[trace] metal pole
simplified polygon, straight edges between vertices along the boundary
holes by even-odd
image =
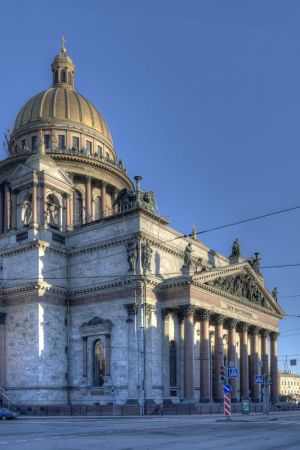
[[[116,409],[115,394],[115,386],[113,386],[112,389],[113,406],[113,415],[115,418],[116,414]]]
[[[143,296],[142,294],[143,308],[142,312],[143,320],[143,415],[147,415],[146,404],[146,271],[145,271],[143,279]]]

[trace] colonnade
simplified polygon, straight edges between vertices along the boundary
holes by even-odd
[[[86,175],[85,188],[85,193],[86,197],[85,202],[86,207],[85,210],[85,223],[89,222],[93,219],[92,202],[93,195],[92,190],[92,177]],[[115,206],[111,211],[106,211],[106,201],[105,203],[107,192],[107,184],[105,181],[101,181],[101,194],[100,217],[104,217],[112,214],[117,211]],[[117,197],[118,193],[117,188],[110,186],[111,195],[112,199],[112,205]]]
[[[20,191],[16,188],[12,189],[8,183],[3,183],[0,187],[0,233],[6,232],[10,230],[16,230],[21,227],[18,224],[18,208],[23,205],[19,195]],[[47,194],[52,187],[43,182],[34,181],[31,186],[31,203],[32,212],[31,223],[45,225],[47,221]],[[60,203],[61,217],[60,230],[64,231],[73,227],[75,218],[75,212],[76,208],[74,191],[68,192],[60,192]],[[82,206],[84,199],[85,209],[82,208],[82,223],[88,223],[95,219],[92,206],[93,198],[93,178],[87,175],[84,180],[84,198],[82,198]],[[102,218],[117,212],[116,206],[110,211],[106,211],[106,197],[108,192],[110,193],[113,204],[117,197],[119,191],[114,187],[109,185],[109,191],[106,181],[95,180],[100,184],[100,202],[98,214],[99,218]]]
[[[226,370],[230,367],[238,368],[240,378],[230,378],[229,381],[232,386],[232,401],[234,402],[246,399],[256,402],[261,402],[261,386],[255,383],[255,375],[269,375],[271,379],[271,401],[278,402],[277,337],[278,333],[244,322],[189,305],[184,305],[177,309],[164,309],[162,315],[163,321],[169,320],[171,314],[177,314],[177,325],[184,328],[181,346],[183,350],[183,384],[184,400],[195,400],[195,381],[200,381],[200,402],[223,402],[223,384],[221,380],[221,371]],[[200,380],[194,380],[195,374],[194,366],[195,362],[194,351],[195,346],[194,331],[196,322],[200,322]],[[224,333],[227,333],[227,346],[224,346]],[[211,335],[214,335],[214,347],[212,351]],[[164,323],[162,329],[166,329]]]

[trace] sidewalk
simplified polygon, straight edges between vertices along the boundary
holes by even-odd
[[[18,419],[27,420],[33,420],[37,419],[48,420],[70,420],[74,419],[76,420],[103,419],[118,420],[122,419],[127,420],[135,419],[146,420],[152,420],[177,419],[188,418],[195,421],[211,419],[211,422],[232,422],[236,421],[241,422],[248,422],[261,420],[268,421],[274,421],[289,414],[295,415],[296,413],[300,417],[300,411],[290,412],[292,411],[283,411],[279,412],[273,412],[266,416],[264,414],[260,413],[243,414],[239,413],[233,414],[228,420],[223,414],[206,414],[180,415],[164,414],[163,416],[155,415],[148,415],[142,416],[138,415],[126,416],[116,416],[106,415],[108,416],[98,415],[83,416],[77,415],[68,416],[56,415],[51,416],[45,415],[37,416],[39,415],[22,415],[18,416]]]

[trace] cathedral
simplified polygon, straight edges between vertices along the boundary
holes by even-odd
[[[126,405],[191,404],[195,407],[223,402],[223,378],[232,385],[232,402],[238,404],[247,398],[254,403],[262,402],[262,388],[255,381],[257,374],[271,377],[270,393],[272,402],[278,402],[277,346],[278,324],[285,314],[278,303],[276,287],[270,294],[260,270],[260,255],[243,258],[238,240],[233,243],[231,256],[224,256],[209,248],[197,238],[196,229],[187,237],[171,227],[168,221],[158,214],[154,192],[144,192],[141,177],[128,178],[123,161],[118,158],[108,126],[98,109],[75,89],[75,66],[62,41],[60,50],[52,63],[52,86],[29,99],[19,112],[7,140],[8,157],[0,162],[0,395],[26,407],[85,405],[109,405],[114,397],[116,405]]]

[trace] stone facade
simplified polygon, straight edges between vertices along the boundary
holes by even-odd
[[[267,289],[258,268],[258,259],[247,261],[238,255],[227,258],[209,248],[195,238],[185,237],[170,227],[168,222],[157,215],[154,193],[141,191],[140,177],[136,177],[136,188],[127,176],[122,162],[118,162],[107,126],[101,128],[101,116],[94,120],[94,107],[81,97],[78,103],[81,112],[71,111],[70,116],[65,115],[71,98],[75,96],[73,64],[63,48],[54,63],[54,91],[69,90],[63,103],[59,101],[50,115],[43,110],[43,104],[52,93],[44,93],[31,104],[40,106],[40,120],[28,111],[28,104],[20,111],[10,143],[10,157],[0,163],[0,364],[0,385],[13,400],[24,405],[106,404],[112,402],[112,390],[116,391],[116,402],[120,404],[160,403],[164,400],[176,402],[222,402],[221,367],[234,365],[240,369],[240,378],[232,381],[234,402],[248,397],[258,403],[261,399],[260,389],[254,383],[254,375],[260,373],[259,359],[263,361],[262,371],[277,379],[277,338],[278,322],[285,314]],[[108,157],[85,149],[81,152],[55,142],[60,140],[60,119],[68,130],[68,142],[75,142],[79,126],[84,127],[84,137],[110,150]],[[35,135],[38,148],[21,148]],[[65,61],[70,72],[70,83],[62,80]],[[278,384],[272,383],[272,401],[278,400]],[[49,120],[55,132],[49,142]]]

